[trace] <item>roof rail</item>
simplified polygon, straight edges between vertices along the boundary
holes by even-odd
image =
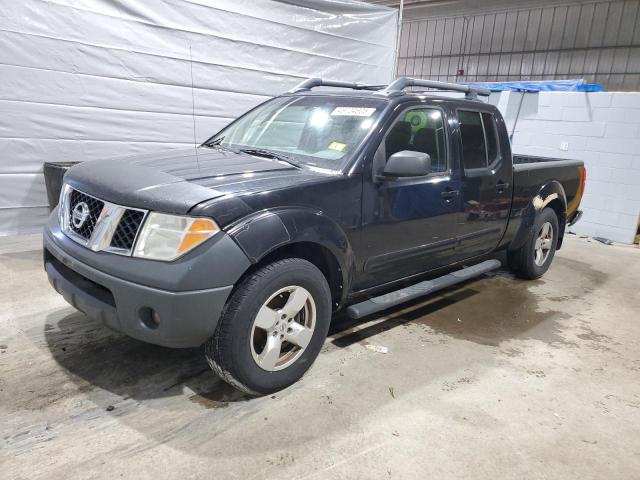
[[[319,87],[324,86],[329,87],[346,88],[360,90],[380,90],[386,87],[383,85],[370,85],[353,82],[349,82],[325,80],[318,78],[310,78],[305,80],[292,89],[287,92],[290,93],[296,93],[302,91],[308,91],[315,87]]]
[[[383,85],[371,85],[353,82],[324,80],[320,78],[308,78],[286,93],[297,93],[303,91],[309,91],[313,88],[322,86],[329,87],[345,88],[359,90],[369,90],[376,91],[380,94],[388,96],[392,96],[401,95],[406,88],[414,86],[423,87],[446,91],[455,91],[465,93],[466,98],[477,99],[478,95],[486,96],[490,96],[490,90],[477,87],[473,87],[461,84],[419,79],[404,77],[400,77],[387,86]]]
[[[477,99],[478,95],[487,96],[491,94],[490,90],[476,87],[471,87],[466,85],[430,80],[426,80],[404,77],[400,77],[387,86],[385,89],[380,91],[380,93],[391,96],[400,95],[408,87],[414,86],[430,88],[440,90],[455,91],[465,93],[466,98]]]

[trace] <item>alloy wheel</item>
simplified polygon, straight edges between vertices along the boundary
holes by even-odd
[[[534,261],[536,265],[540,266],[544,265],[550,254],[553,242],[553,228],[550,222],[545,222],[540,229],[534,245]]]
[[[257,365],[264,370],[271,371],[281,370],[291,365],[302,355],[312,338],[316,323],[316,309],[314,300],[309,291],[300,286],[288,286],[280,289],[270,296],[260,309],[254,319],[250,339],[252,356]]]

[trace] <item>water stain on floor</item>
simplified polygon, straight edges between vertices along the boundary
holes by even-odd
[[[539,310],[539,297],[528,289],[531,283],[512,278],[508,275],[492,275],[464,285],[446,290],[437,296],[419,300],[411,304],[387,312],[388,318],[369,327],[358,329],[358,322],[343,319],[339,320],[330,333],[335,336],[333,344],[340,347],[365,340],[376,334],[389,329],[410,324],[421,326],[429,331],[490,346],[499,346],[503,341],[516,338],[521,339],[536,339],[552,345],[574,345],[561,335],[562,329],[560,321],[569,318],[568,314],[553,310]]]
[[[208,409],[219,408],[224,408],[228,407],[229,403],[216,400],[210,399],[202,395],[193,395],[189,397],[190,401],[201,406]]]
[[[37,411],[81,394],[90,396],[94,391],[105,390],[125,399],[140,401],[183,395],[183,386],[198,395],[215,400],[213,391],[227,386],[211,371],[199,349],[171,349],[144,343],[114,332],[97,322],[88,319],[81,313],[72,313],[59,319],[55,315],[47,320],[44,329],[44,340],[55,362],[46,363],[39,369],[26,371],[23,375],[11,377],[0,396],[22,398],[19,403],[8,403],[10,412],[22,409]],[[223,402],[228,399],[218,399]]]
[[[225,408],[229,406],[229,404],[245,402],[252,399],[253,397],[242,393],[230,385],[221,381],[215,388],[205,392],[198,393],[189,397],[189,400],[194,403],[209,409],[216,408]]]
[[[486,345],[497,346],[503,341],[516,338],[521,339],[536,339],[549,344],[569,344],[561,334],[562,329],[559,321],[570,317],[565,313],[554,310],[539,310],[538,297],[529,291],[527,283],[519,280],[494,277],[475,283],[470,287],[478,293],[460,300],[450,305],[446,311],[439,311],[429,315],[422,315],[419,309],[410,314],[410,321],[427,327],[436,332]]]

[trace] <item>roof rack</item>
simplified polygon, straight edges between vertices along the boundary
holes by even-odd
[[[476,87],[472,87],[460,84],[430,80],[426,80],[404,77],[400,77],[387,86],[385,89],[380,91],[380,93],[390,96],[401,95],[406,88],[414,86],[423,87],[440,90],[461,92],[465,93],[466,98],[477,99],[478,95],[487,96],[491,94],[490,90]]]
[[[325,80],[318,78],[310,78],[305,80],[292,89],[287,93],[294,93],[311,90],[312,88],[325,86],[329,87],[346,88],[360,90],[382,90],[386,85],[370,85],[353,82],[349,82]]]
[[[348,82],[324,80],[320,78],[310,78],[302,82],[287,93],[297,93],[303,91],[308,91],[313,88],[321,86],[353,89],[358,90],[369,90],[376,91],[380,94],[388,96],[402,95],[405,89],[412,86],[423,87],[445,91],[453,91],[465,93],[466,98],[473,99],[477,99],[478,95],[486,96],[490,96],[490,90],[477,87],[472,87],[461,84],[419,79],[404,77],[400,77],[387,86],[383,85],[371,85],[353,82]]]

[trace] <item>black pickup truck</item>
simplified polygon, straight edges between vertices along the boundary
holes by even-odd
[[[58,208],[51,213],[44,235],[44,263],[51,285],[75,307],[114,329],[141,340],[169,347],[203,347],[208,364],[226,381],[249,394],[266,394],[291,385],[311,366],[325,340],[333,312],[344,308],[350,317],[360,318],[500,267],[494,252],[505,249],[510,267],[521,278],[534,279],[545,273],[562,241],[566,226],[577,221],[586,177],[582,161],[538,161],[514,165],[505,121],[495,107],[477,99],[489,92],[456,84],[400,78],[386,87],[309,79],[293,90],[255,107],[198,147],[108,161],[88,161],[72,167],[65,176]],[[433,89],[465,92],[465,99],[433,93]]]

